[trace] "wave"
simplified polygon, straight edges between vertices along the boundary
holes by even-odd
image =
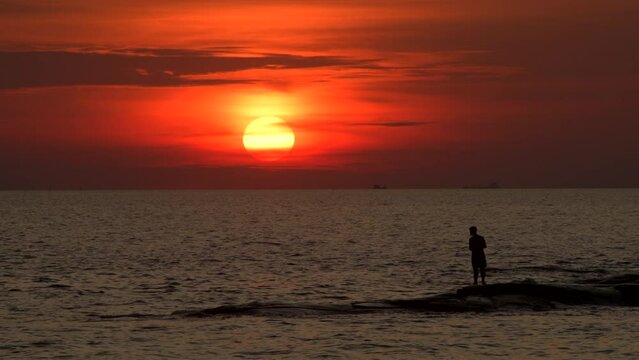
[[[572,306],[639,306],[639,274],[625,274],[602,279],[595,283],[587,285],[579,284],[564,285],[552,284],[539,284],[532,281],[491,284],[484,286],[470,286],[461,288],[453,292],[415,299],[392,299],[356,302],[345,304],[314,304],[253,302],[236,305],[226,305],[210,308],[190,310],[180,310],[172,313],[167,317],[190,318],[199,318],[233,316],[275,316],[292,317],[366,313],[388,311],[415,311],[435,313],[489,312],[526,310],[543,311]],[[157,315],[134,313],[121,315],[100,315],[101,319],[162,317]]]
[[[371,312],[371,309],[359,309],[351,304],[338,304],[330,305],[312,304],[280,303],[270,303],[252,302],[247,304],[235,305],[226,305],[212,308],[197,310],[186,310],[176,311],[171,314],[172,316],[189,317],[198,317],[196,318],[226,315],[242,315],[265,316],[285,316],[290,317],[338,314],[353,314],[358,313]]]
[[[607,270],[599,268],[575,268],[565,267],[554,265],[532,265],[530,266],[522,266],[514,268],[499,268],[491,267],[487,268],[487,272],[495,272],[499,273],[508,272],[527,272],[531,271],[538,272],[561,272],[581,274],[587,274],[591,273],[600,274],[606,274],[609,272]]]
[[[639,284],[639,274],[621,274],[619,275],[610,276],[605,278],[596,278],[581,280],[580,283],[589,284],[615,285],[624,284]]]
[[[417,311],[439,313],[486,312],[522,309],[540,311],[554,309],[563,306],[594,305],[617,306],[639,306],[639,284],[622,284],[611,286],[547,285],[528,282],[516,282],[481,286],[471,286],[462,288],[453,293],[446,293],[428,297],[412,299],[379,300],[336,305],[269,303],[254,302],[238,305],[227,305],[208,309],[177,311],[172,316],[193,317],[236,316],[241,315],[264,316],[294,316],[340,314],[350,314],[387,311]]]

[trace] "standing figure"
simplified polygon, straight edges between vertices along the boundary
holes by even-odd
[[[486,248],[486,244],[485,239],[481,236],[477,234],[477,229],[475,226],[471,226],[469,229],[471,236],[469,240],[469,249],[472,253],[472,264],[474,276],[474,285],[477,285],[478,277],[478,271],[481,272],[482,284],[486,286],[485,277],[485,272],[487,263],[486,258],[484,252],[484,248]]]

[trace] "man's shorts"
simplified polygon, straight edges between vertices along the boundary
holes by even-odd
[[[484,253],[479,253],[481,254],[473,254],[472,257],[472,264],[473,268],[485,268],[487,265],[486,259]]]

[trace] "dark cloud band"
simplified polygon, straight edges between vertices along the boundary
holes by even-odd
[[[93,85],[124,85],[157,87],[168,86],[194,86],[252,82],[252,80],[200,79],[191,78],[195,76],[253,69],[280,69],[313,68],[336,66],[345,67],[365,67],[373,65],[366,61],[330,56],[303,56],[283,54],[271,54],[248,56],[219,55],[198,50],[170,49],[166,50],[158,49],[146,51],[110,52],[33,51],[11,52],[0,52],[0,88],[9,89],[54,86]]]
[[[431,122],[419,121],[395,121],[397,122],[389,121],[385,121],[381,122],[370,122],[352,123],[351,126],[366,126],[389,127],[406,127],[421,126],[431,124]]]

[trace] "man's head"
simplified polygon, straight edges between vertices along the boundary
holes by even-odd
[[[475,226],[471,226],[469,229],[471,235],[476,235],[477,233],[477,227]]]

